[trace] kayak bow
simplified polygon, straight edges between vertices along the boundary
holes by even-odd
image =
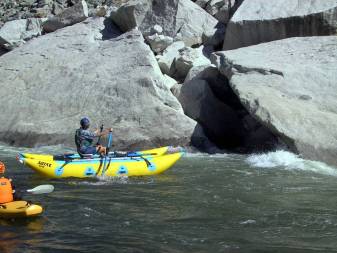
[[[26,201],[21,200],[19,201],[15,201],[3,204],[0,204],[0,218],[16,218],[31,217],[36,216],[42,213],[43,209],[41,206],[34,204],[30,204],[30,203]]]

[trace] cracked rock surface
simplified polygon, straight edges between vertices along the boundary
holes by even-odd
[[[234,50],[217,52],[212,55],[212,63],[216,64],[221,73],[227,77],[230,85],[250,114],[283,140],[293,151],[298,152],[306,158],[323,161],[336,166],[337,123],[337,36],[323,36],[319,37],[293,38],[266,43]]]
[[[113,126],[115,133],[114,138],[117,150],[151,147],[162,145],[189,145],[192,138],[202,141],[201,131],[195,134],[196,122],[183,114],[181,106],[168,87],[152,52],[139,31],[133,30],[121,35],[119,31],[103,18],[91,18],[83,22],[37,38],[1,56],[0,61],[0,94],[0,102],[7,105],[0,115],[0,139],[14,145],[27,146],[58,144],[73,145],[73,130],[78,124],[80,118],[85,115],[89,117],[94,124],[104,123],[105,126]]]
[[[175,40],[180,40],[184,42],[186,46],[199,45],[207,41],[212,44],[217,45],[224,39],[220,38],[215,39],[218,28],[216,27],[218,22],[217,20],[196,4],[189,0],[160,0],[156,1],[148,0],[130,0],[119,8],[116,12],[112,12],[111,17],[114,22],[119,26],[122,31],[127,31],[136,27],[140,30],[145,37],[151,34],[154,25],[160,25],[163,29],[163,35],[171,37]]]

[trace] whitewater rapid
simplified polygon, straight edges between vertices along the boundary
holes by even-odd
[[[337,168],[331,166],[319,161],[315,161],[304,159],[299,155],[283,150],[279,150],[275,151],[258,154],[242,155],[225,153],[223,154],[212,154],[212,155],[204,153],[186,153],[184,157],[191,158],[203,158],[222,159],[230,161],[237,160],[242,160],[246,163],[253,169],[272,169],[291,170],[312,172],[337,177]],[[17,154],[23,152],[52,154],[73,153],[77,151],[63,145],[45,146],[30,148],[9,146],[5,144],[0,144],[0,153],[1,157],[15,158]],[[104,182],[106,179],[102,179]]]
[[[337,168],[328,165],[322,162],[303,159],[300,156],[290,152],[282,150],[277,151],[259,154],[254,154],[250,155],[246,158],[246,162],[252,167],[257,168],[282,169],[289,170],[308,171],[321,174],[335,176],[337,177]]]

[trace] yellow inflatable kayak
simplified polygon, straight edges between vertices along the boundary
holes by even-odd
[[[0,218],[6,218],[6,219],[10,218],[14,218],[31,217],[36,216],[42,213],[44,209],[40,206],[35,204],[30,204],[29,202],[20,200],[21,201],[15,201],[3,204],[0,204]]]
[[[113,152],[105,157],[99,157],[98,155],[82,158],[78,154],[58,155],[57,156],[25,153],[18,154],[18,160],[25,165],[42,175],[52,178],[59,178],[74,177],[81,178],[106,175],[104,176],[119,176],[123,175],[128,176],[145,176],[158,174],[163,172],[175,164],[185,152],[182,148],[165,147],[160,148],[135,152],[119,153]]]

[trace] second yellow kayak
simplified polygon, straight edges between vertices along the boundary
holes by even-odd
[[[4,218],[9,219],[7,218],[30,217],[37,216],[43,212],[43,208],[41,206],[34,204],[32,204],[26,201],[21,200],[19,201],[15,201],[3,204],[0,204],[0,218]]]

